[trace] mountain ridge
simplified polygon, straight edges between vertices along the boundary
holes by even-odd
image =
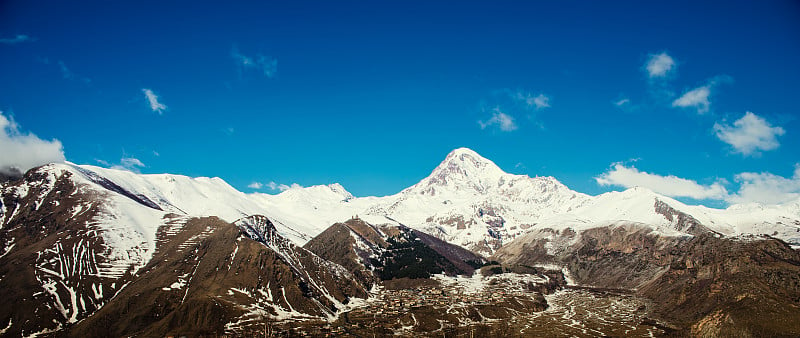
[[[553,177],[508,174],[491,161],[469,148],[457,148],[449,153],[425,178],[393,195],[378,197],[355,197],[338,183],[308,187],[293,187],[277,195],[258,193],[247,194],[237,190],[220,178],[212,178],[165,174],[138,174],[127,171],[74,164],[52,164],[41,168],[75,171],[109,190],[118,192],[136,202],[154,209],[189,216],[217,216],[231,222],[252,214],[265,214],[276,223],[281,234],[302,245],[331,225],[358,215],[373,224],[404,224],[460,246],[488,255],[504,244],[535,228],[572,226],[587,227],[594,223],[623,220],[651,224],[657,227],[687,230],[673,223],[692,219],[694,223],[726,236],[745,234],[769,234],[800,246],[800,200],[782,205],[734,205],[722,210],[686,204],[641,187],[592,196],[573,191]],[[685,215],[676,220],[662,212],[668,209]],[[0,219],[9,218],[9,213],[0,205]]]

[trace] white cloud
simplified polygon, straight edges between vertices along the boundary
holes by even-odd
[[[550,98],[544,94],[540,94],[534,98],[533,102],[537,110],[550,107]]]
[[[664,176],[640,171],[633,166],[627,167],[621,163],[614,163],[608,171],[595,178],[596,182],[602,186],[618,186],[629,188],[638,186],[650,189],[657,193],[672,197],[687,197],[695,199],[708,199],[724,201],[731,204],[747,203],[776,204],[797,201],[800,197],[800,163],[795,164],[793,176],[788,178],[766,172],[743,172],[734,176],[734,180],[738,185],[738,191],[730,194],[724,185],[729,183],[723,179],[718,180],[710,185],[701,185],[695,181],[670,175]]]
[[[539,110],[550,107],[550,97],[546,95],[541,93],[535,96],[529,93],[526,93],[519,90],[515,92],[509,92],[509,94],[513,100],[524,103],[525,108],[530,109],[534,109]]]
[[[741,173],[735,176],[735,181],[739,183],[740,187],[738,192],[729,196],[726,200],[730,203],[748,203],[755,202],[767,204],[778,204],[792,201],[800,198],[800,164],[796,164],[793,177],[787,178],[767,172],[757,173],[749,172]]]
[[[677,177],[672,175],[664,176],[640,171],[633,166],[627,167],[621,163],[614,163],[608,171],[595,178],[596,182],[603,186],[621,186],[626,188],[630,188],[638,186],[646,188],[660,194],[672,197],[687,197],[695,199],[724,199],[727,195],[727,191],[720,180],[710,185],[703,185],[699,184],[695,181]]]
[[[274,77],[277,72],[277,59],[257,53],[255,56],[249,56],[242,54],[235,48],[231,52],[232,57],[243,70],[252,69],[262,72],[265,77],[270,78]]]
[[[112,169],[125,170],[139,173],[139,168],[145,167],[145,164],[138,159],[133,157],[124,157],[120,159],[120,163],[111,166]]]
[[[45,164],[55,162],[63,162],[65,159],[61,142],[56,139],[49,141],[40,139],[32,133],[26,133],[20,132],[19,127],[13,120],[4,116],[2,111],[0,111],[0,173],[11,174],[15,174],[26,171],[34,167]]]
[[[502,131],[509,132],[517,129],[518,128],[514,121],[513,117],[510,116],[502,112],[499,107],[495,107],[492,111],[493,111],[493,115],[489,120],[485,121],[478,121],[481,129],[485,129],[489,127],[496,126]]]
[[[259,182],[252,182],[246,187],[253,189],[261,189],[263,186],[263,184]]]
[[[35,39],[30,37],[30,36],[22,34],[19,34],[11,38],[0,38],[0,43],[5,44],[16,44],[26,42],[30,42],[35,41]]]
[[[717,137],[724,142],[733,146],[734,150],[746,156],[748,155],[759,154],[759,151],[775,150],[780,144],[776,137],[785,134],[785,130],[779,126],[774,127],[763,118],[751,112],[746,112],[744,116],[734,122],[732,126],[730,125],[715,123],[714,130]]]
[[[282,192],[291,189],[302,188],[302,186],[296,183],[292,183],[291,185],[281,184],[279,184],[273,181],[270,181],[266,186],[272,190],[275,191],[280,191]]]
[[[645,64],[645,68],[650,78],[662,78],[673,72],[676,67],[676,63],[674,59],[669,55],[665,52],[657,54],[650,54],[647,63]]]
[[[168,107],[158,101],[158,97],[152,90],[147,88],[143,88],[142,90],[148,102],[150,107],[153,112],[157,112],[160,116],[163,112]]]
[[[733,82],[733,78],[726,75],[720,75],[709,79],[705,85],[689,90],[672,102],[672,107],[681,108],[695,108],[698,114],[703,114],[710,111],[711,104],[710,97],[712,94],[712,90],[720,84]]]
[[[695,108],[698,114],[703,114],[709,111],[711,103],[709,99],[711,92],[710,86],[705,85],[686,92],[672,103],[672,107],[689,108]]]

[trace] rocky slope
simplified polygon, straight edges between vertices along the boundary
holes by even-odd
[[[280,237],[269,220],[262,216],[252,216],[232,224],[213,218],[192,219],[176,232],[165,229],[160,235],[160,245],[153,259],[119,294],[99,311],[68,330],[71,336],[105,336],[208,335],[224,333],[239,334],[261,330],[265,324],[290,319],[334,318],[358,298],[365,298],[366,292],[342,267],[324,260]]]
[[[646,224],[616,223],[583,230],[563,229],[541,229],[524,236],[498,250],[492,258],[512,267],[546,266],[552,268],[561,268],[572,283],[595,288],[628,290],[654,301],[650,314],[679,331],[700,336],[795,336],[800,334],[800,327],[794,319],[800,316],[800,253],[781,240],[768,237],[746,236],[731,238],[709,231],[693,235],[660,233]]]
[[[458,275],[471,275],[475,269],[485,262],[482,257],[462,248],[421,232],[403,226],[385,225],[372,225],[356,217],[343,223],[335,224],[307,243],[304,247],[322,257],[343,266],[356,276],[363,285],[370,286],[379,281],[400,278],[427,278],[435,274]]]
[[[0,296],[11,304],[20,306],[0,308],[0,321],[7,325],[5,333],[25,335],[56,330],[75,323],[100,308],[118,293],[124,285],[134,279],[138,269],[146,264],[152,254],[154,234],[153,230],[166,220],[161,218],[165,213],[138,196],[125,196],[97,185],[77,171],[54,165],[31,170],[22,178],[3,185],[0,240],[3,250],[0,259]]]

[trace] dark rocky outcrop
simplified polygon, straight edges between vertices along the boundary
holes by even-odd
[[[444,273],[449,275],[470,274],[484,262],[483,258],[465,249],[443,241],[435,237],[404,226],[372,225],[357,218],[341,223],[334,224],[306,244],[304,247],[324,258],[342,265],[359,278],[361,282],[368,286],[379,280],[389,280],[397,278],[427,278],[433,274]]]

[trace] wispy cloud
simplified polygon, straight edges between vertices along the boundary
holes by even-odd
[[[91,79],[76,74],[69,68],[66,65],[63,61],[59,60],[52,62],[49,58],[43,57],[37,57],[36,60],[46,65],[50,65],[52,64],[58,67],[59,70],[63,79],[68,80],[74,80],[82,82],[88,85],[91,84]]]
[[[637,187],[642,187],[647,188],[657,193],[672,197],[687,197],[697,199],[724,199],[727,195],[727,191],[722,181],[718,181],[710,185],[701,185],[695,181],[677,177],[672,175],[664,176],[640,171],[636,168],[632,166],[628,167],[623,164],[618,162],[613,164],[608,171],[595,178],[596,182],[602,186],[619,186],[627,188]]]
[[[729,196],[726,200],[730,203],[750,203],[754,202],[768,204],[778,204],[797,200],[800,196],[800,164],[795,164],[795,169],[792,177],[788,178],[766,172],[757,173],[747,172],[736,175],[735,181],[741,185],[738,192]]]
[[[774,127],[765,119],[751,112],[746,112],[744,116],[737,120],[731,125],[716,122],[713,128],[716,136],[722,141],[732,146],[735,151],[746,156],[760,154],[760,151],[767,151],[777,149],[780,145],[777,137],[785,134],[785,130],[779,126]]]
[[[133,172],[139,172],[140,168],[146,167],[144,163],[138,159],[133,157],[122,157],[119,163],[111,166],[112,169],[125,170]]]
[[[490,127],[496,127],[500,130],[504,132],[508,132],[516,130],[518,128],[512,117],[502,112],[499,107],[492,108],[492,117],[485,121],[477,121],[481,129],[486,129]]]
[[[478,123],[481,129],[496,128],[501,131],[506,132],[517,130],[519,127],[518,121],[528,120],[536,123],[535,118],[539,111],[551,107],[551,97],[543,93],[532,93],[528,91],[518,89],[512,90],[507,88],[493,91],[487,101],[482,101],[480,110],[481,114],[485,116],[485,120],[479,120]]]
[[[58,61],[58,65],[61,71],[63,78],[68,79],[70,79],[74,77],[74,74],[70,71],[62,61]]]
[[[650,54],[644,68],[649,78],[653,79],[656,78],[662,78],[666,77],[672,73],[676,71],[677,64],[673,58],[665,52],[662,52],[657,54]]]
[[[631,102],[629,98],[622,98],[614,102],[614,105],[618,107],[625,107],[630,106]]]
[[[529,93],[517,90],[516,92],[510,94],[513,99],[524,104],[527,109],[532,109],[539,110],[550,107],[550,97],[546,95],[541,93],[537,95],[533,95]]]
[[[277,59],[261,54],[256,54],[252,56],[245,55],[239,52],[237,48],[234,47],[231,52],[231,56],[234,60],[239,68],[240,72],[252,69],[261,73],[267,78],[271,78],[275,76],[277,72]]]
[[[634,104],[634,101],[627,96],[621,95],[615,99],[610,102],[615,108],[621,111],[626,112],[632,112],[640,110],[640,104]]]
[[[267,183],[263,183],[255,181],[246,186],[249,188],[257,190],[261,190],[263,188],[273,191],[278,191],[282,192],[291,189],[302,188],[302,186],[296,183],[292,183],[291,185],[284,184],[280,184],[273,181]]]
[[[163,114],[163,111],[167,109],[167,106],[159,102],[158,97],[152,90],[147,88],[143,88],[142,91],[149,104],[150,108],[153,112],[157,112],[159,115]]]
[[[0,38],[0,44],[16,44],[26,42],[32,42],[36,40],[36,39],[24,34],[19,34],[15,36],[10,38]]]
[[[75,80],[88,84],[92,82],[89,78],[78,76],[69,69],[63,62],[59,60],[57,63],[61,72],[63,78],[69,80]]]
[[[530,93],[519,90],[515,92],[509,92],[510,97],[514,100],[523,104],[526,109],[532,109],[539,110],[550,107],[550,97],[546,95],[541,93],[537,95],[534,95]]]
[[[45,164],[55,162],[61,162],[65,160],[62,144],[59,140],[55,139],[49,141],[41,139],[34,134],[21,132],[19,127],[11,117],[6,117],[0,110],[0,151],[2,154],[0,157],[0,173],[11,174],[20,174],[34,167]]]

